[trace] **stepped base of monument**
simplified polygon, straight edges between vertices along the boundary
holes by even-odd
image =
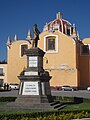
[[[40,95],[42,96],[38,95],[33,95],[35,96],[31,95],[30,96],[28,95],[19,95],[16,100],[15,102],[18,103],[23,103],[24,104],[25,103],[32,104],[36,103],[34,104],[39,103],[48,103],[53,102],[52,96]]]
[[[0,109],[2,110],[6,110],[4,111],[8,110],[12,111],[10,110],[19,111],[46,111],[59,110],[67,106],[61,103],[56,103],[56,101],[53,105],[53,103],[37,103],[39,104],[35,103],[37,104],[33,103],[35,104],[26,103],[22,104],[24,103],[10,102],[12,103],[9,103],[5,105],[1,106],[0,104]]]
[[[12,102],[13,103],[8,103],[8,104],[2,107],[0,107],[0,109],[4,110],[8,109],[6,110],[22,110],[20,111],[25,110],[35,110],[33,111],[40,110],[41,112],[41,110],[45,111],[43,110],[54,110],[54,107],[49,104],[51,103],[47,103],[33,104],[29,104],[25,103],[27,104],[23,103],[25,104],[19,103],[20,104],[16,103]]]
[[[0,105],[0,109],[3,110],[8,110],[23,111],[45,111],[50,110],[48,111],[53,110],[59,110],[65,107],[66,105],[59,102],[54,102],[51,100],[52,101],[48,101],[48,96],[19,96],[16,100],[15,102],[11,102],[6,104],[7,105]],[[50,100],[50,95],[49,98]]]
[[[53,110],[58,110],[63,108],[64,107],[66,106],[61,104],[63,103],[57,103],[52,101],[52,97],[51,96],[51,101],[49,101],[47,100],[50,99],[50,95],[48,99],[48,97],[49,96],[30,96],[32,97],[28,96],[19,96],[16,100],[15,102],[11,102],[6,104],[7,105],[0,105],[0,109],[3,110],[13,110],[18,111],[16,110],[21,111],[29,111],[27,110],[32,111],[45,111],[50,110],[48,111]]]
[[[29,95],[19,95],[15,101],[15,103],[10,104],[9,107],[10,109],[10,105],[12,107],[13,105],[13,109],[17,109],[32,110],[52,110],[55,108],[51,106],[50,103],[53,102],[52,96],[48,96],[42,95],[43,96],[36,95],[32,96],[34,95],[27,96]]]

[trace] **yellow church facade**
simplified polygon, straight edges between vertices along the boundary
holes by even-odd
[[[44,62],[44,66],[47,71],[48,69],[52,77],[51,84],[51,85],[58,86],[66,85],[77,86],[77,77],[76,60],[76,47],[75,43],[72,38],[67,37],[69,36],[64,35],[58,31],[54,32],[53,34],[49,32],[45,32],[42,34],[40,36],[41,41],[39,41],[39,45],[42,50],[43,48],[46,53],[45,56],[46,59],[47,57],[48,63]],[[55,45],[56,43],[55,48],[55,50],[46,50],[47,38],[50,40],[51,39],[53,38],[51,37],[55,37]],[[44,39],[44,40],[42,39],[43,37]]]
[[[53,20],[45,25],[42,32],[41,32],[39,36],[40,40],[38,42],[38,47],[44,51],[45,53],[45,55],[43,61],[43,65],[45,70],[49,71],[49,72],[52,77],[50,81],[50,85],[56,87],[60,87],[64,85],[68,85],[73,87],[82,89],[88,87],[86,86],[90,86],[90,70],[89,72],[90,66],[90,55],[89,53],[90,39],[85,39],[81,41],[79,37],[79,35],[74,24],[72,24],[66,20],[64,20],[62,15],[59,11],[56,15],[56,19]],[[18,78],[19,74],[27,67],[27,58],[25,54],[25,50],[30,48],[32,47],[31,42],[32,42],[30,32],[29,30],[28,33],[26,40],[18,40],[17,36],[15,35],[14,39],[12,42],[9,36],[8,38],[7,45],[7,64],[3,67],[7,70],[3,72],[5,72],[6,73],[3,79],[3,82],[10,83],[19,83],[20,81]],[[2,64],[0,64],[0,68],[3,68]]]

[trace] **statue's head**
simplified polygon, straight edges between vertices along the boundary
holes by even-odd
[[[34,27],[37,27],[37,24],[34,24]]]

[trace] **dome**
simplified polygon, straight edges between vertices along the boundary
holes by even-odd
[[[46,23],[46,25],[44,27],[43,31],[53,31],[57,30],[63,33],[68,35],[72,35],[74,32],[76,35],[76,29],[75,25],[73,25],[69,22],[68,21],[63,19],[62,16],[62,15],[59,11],[56,15],[56,19],[48,23]]]
[[[81,41],[85,44],[90,44],[90,38],[86,38]]]
[[[71,24],[67,21],[63,19],[56,19],[54,20],[49,23],[48,24],[48,28],[50,31],[51,27],[55,29],[53,30],[58,30],[64,33],[65,33],[65,27],[67,26],[71,26]]]

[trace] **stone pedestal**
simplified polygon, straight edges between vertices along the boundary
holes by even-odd
[[[20,76],[18,76],[20,80],[20,86],[19,93],[18,97],[15,102],[18,103],[22,104],[23,106],[27,104],[29,108],[30,108],[32,109],[31,105],[32,107],[33,105],[33,109],[35,108],[36,110],[36,107],[40,109],[48,109],[48,108],[52,109],[52,108],[49,103],[53,101],[52,99],[50,87],[49,81],[51,78],[51,77],[48,72],[43,69],[43,59],[45,52],[44,52],[39,48],[32,48],[26,51],[27,59],[27,68],[23,71],[21,72]],[[46,108],[45,106],[46,104]]]

